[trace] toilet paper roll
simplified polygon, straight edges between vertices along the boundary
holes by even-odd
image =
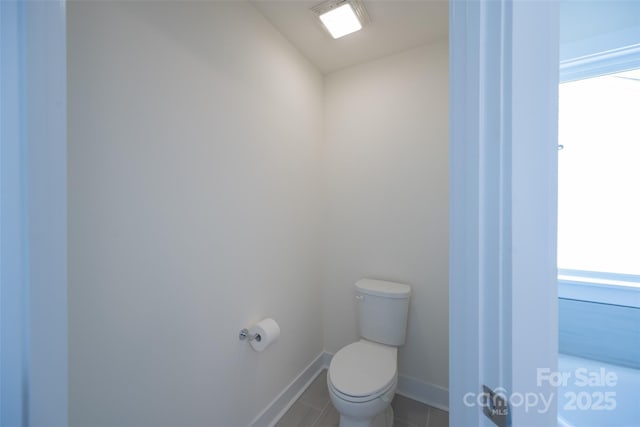
[[[263,351],[276,341],[280,334],[280,328],[276,321],[270,318],[266,318],[252,326],[249,330],[250,334],[258,334],[251,342],[250,340],[250,344],[255,351],[259,352]]]

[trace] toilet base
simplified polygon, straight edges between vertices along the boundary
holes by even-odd
[[[339,427],[393,427],[394,415],[391,405],[388,405],[385,410],[380,413],[375,417],[371,420],[352,419],[343,415],[340,416],[340,422]]]

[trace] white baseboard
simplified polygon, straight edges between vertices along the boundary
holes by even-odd
[[[322,352],[251,422],[250,427],[273,427],[277,422],[295,402],[322,370],[329,367],[333,354],[326,352]],[[437,408],[448,411],[448,390],[442,387],[419,380],[411,377],[400,375],[398,381],[397,394],[401,395]]]
[[[322,352],[262,411],[250,424],[251,427],[273,427],[277,422],[295,402],[317,376],[325,367],[325,352]]]
[[[398,381],[398,387],[396,393],[431,406],[448,412],[449,406],[449,393],[448,389],[411,377],[400,375]]]

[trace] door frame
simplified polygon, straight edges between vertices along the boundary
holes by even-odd
[[[67,140],[66,63],[66,0],[36,1],[0,1],[1,38],[0,79],[1,83],[0,128],[0,266],[0,375],[1,379],[0,422],[1,426],[68,426],[67,247],[67,217],[66,144]]]
[[[558,330],[556,266],[557,188],[557,109],[559,30],[558,3],[509,0],[477,1],[450,1],[450,366],[450,424],[458,426],[492,425],[479,404],[483,383],[505,395],[510,402],[508,424],[517,426],[556,425],[555,389],[549,383],[538,381],[538,368],[556,371]],[[530,393],[552,399],[548,407],[527,407],[516,400]]]

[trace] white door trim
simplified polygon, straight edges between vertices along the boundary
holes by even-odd
[[[458,426],[492,425],[478,406],[465,404],[465,394],[480,394],[482,384],[504,389],[506,395],[536,393],[549,397],[556,392],[547,384],[537,385],[537,368],[555,369],[557,362],[556,212],[557,194],[557,149],[558,3],[497,0],[493,1],[452,1],[450,9],[450,95],[451,99],[450,206],[450,424]],[[557,414],[553,403],[545,412],[515,404],[510,408],[510,425],[555,425]]]
[[[27,323],[25,308],[27,275],[26,266],[26,227],[24,153],[24,142],[22,136],[21,110],[23,103],[21,97],[21,66],[20,61],[22,44],[20,20],[21,12],[18,2],[2,2],[0,7],[0,279],[0,425],[10,427],[19,427],[26,424],[26,381],[27,367],[26,342],[25,338]]]
[[[29,371],[28,418],[30,426],[68,426],[68,340],[67,293],[67,143],[66,1],[62,0],[51,0],[42,2],[28,1],[24,3],[24,31],[25,129],[25,142],[27,147],[26,168],[28,176],[28,251]]]
[[[2,383],[0,402],[0,425],[5,426],[68,426],[67,279],[66,112],[66,18],[65,0],[53,0],[44,2],[0,2],[1,54],[0,71],[1,89],[0,210],[0,266],[0,312],[2,328],[0,332],[0,375]]]

